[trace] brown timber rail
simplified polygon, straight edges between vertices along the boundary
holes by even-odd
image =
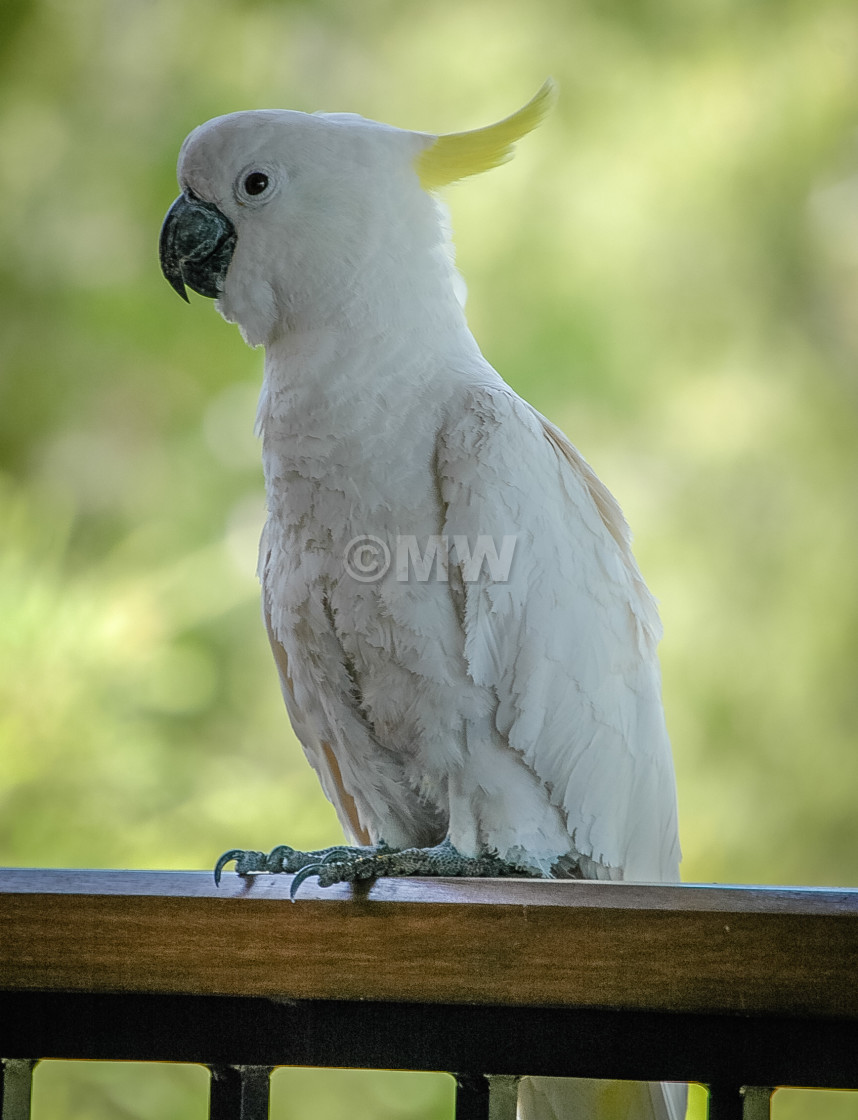
[[[771,1088],[782,1085],[858,1089],[858,890],[649,885],[507,880],[385,880],[362,888],[302,886],[297,902],[289,901],[290,876],[226,876],[218,890],[207,872],[0,870],[0,1120],[27,1119],[31,1070],[39,1058],[201,1062],[212,1069],[210,1116],[215,1120],[260,1120],[268,1114],[268,1074],[274,1066],[302,1065],[454,1071],[459,1081],[456,1112],[458,1120],[500,1115],[509,1090],[490,1103],[490,1076],[542,1075],[703,1082],[709,1086],[711,1120],[755,1120],[768,1115]]]

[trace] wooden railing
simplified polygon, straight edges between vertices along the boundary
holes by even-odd
[[[461,1120],[493,1116],[511,1099],[506,1080],[524,1074],[700,1082],[709,1086],[711,1120],[767,1117],[772,1087],[858,1088],[858,890],[648,885],[519,880],[383,880],[363,889],[304,885],[295,904],[289,898],[290,877],[226,875],[219,890],[207,872],[0,870],[0,1054],[2,1057],[1,1120],[26,1120],[33,1063],[41,1058],[199,1062],[212,1068],[210,1116],[216,1120],[259,1120],[268,1115],[268,1076],[273,1066],[300,1065],[454,1071],[459,1084],[455,1116]]]

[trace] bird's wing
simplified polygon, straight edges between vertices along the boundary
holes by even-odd
[[[285,636],[277,633],[272,597],[279,582],[265,532],[260,552],[263,610],[268,635],[280,677],[283,696],[292,726],[346,834],[357,844],[374,843],[383,839],[395,847],[438,842],[444,834],[432,806],[424,802],[406,781],[398,755],[381,744],[364,718],[338,637],[323,610],[316,611],[312,621],[312,648],[292,633],[292,650],[287,652]]]
[[[296,702],[294,683],[291,673],[288,655],[283,645],[275,635],[267,602],[264,599],[264,619],[269,640],[280,680],[282,691],[292,726],[316,772],[326,796],[334,807],[343,829],[353,842],[365,845],[371,843],[371,837],[361,818],[355,798],[345,786],[342,771],[331,743],[317,734],[316,730]]]
[[[613,498],[562,434],[499,380],[471,387],[439,434],[436,461],[449,541],[464,535],[474,549],[477,535],[492,539],[501,555],[503,537],[516,537],[509,573],[463,573],[460,594],[468,669],[477,684],[494,689],[496,727],[544,784],[553,802],[565,812],[573,849],[600,869],[610,869],[630,880],[676,879],[679,859],[673,767],[663,716],[656,646],[661,633],[657,612],[632,556],[627,526]]]

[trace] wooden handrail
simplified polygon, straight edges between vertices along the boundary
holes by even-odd
[[[505,1006],[607,1008],[723,1014],[774,1014],[858,1020],[858,890],[643,885],[565,881],[385,879],[362,888],[302,886],[297,902],[289,901],[290,876],[256,875],[243,880],[229,873],[217,889],[209,872],[100,871],[0,869],[0,988],[7,991],[118,992],[275,997],[288,1000],[365,1000]]]

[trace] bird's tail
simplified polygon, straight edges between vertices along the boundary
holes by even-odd
[[[610,1081],[568,1078],[523,1077],[519,1084],[517,1120],[684,1120],[687,1100],[687,1088],[685,1084],[650,1082]]]

